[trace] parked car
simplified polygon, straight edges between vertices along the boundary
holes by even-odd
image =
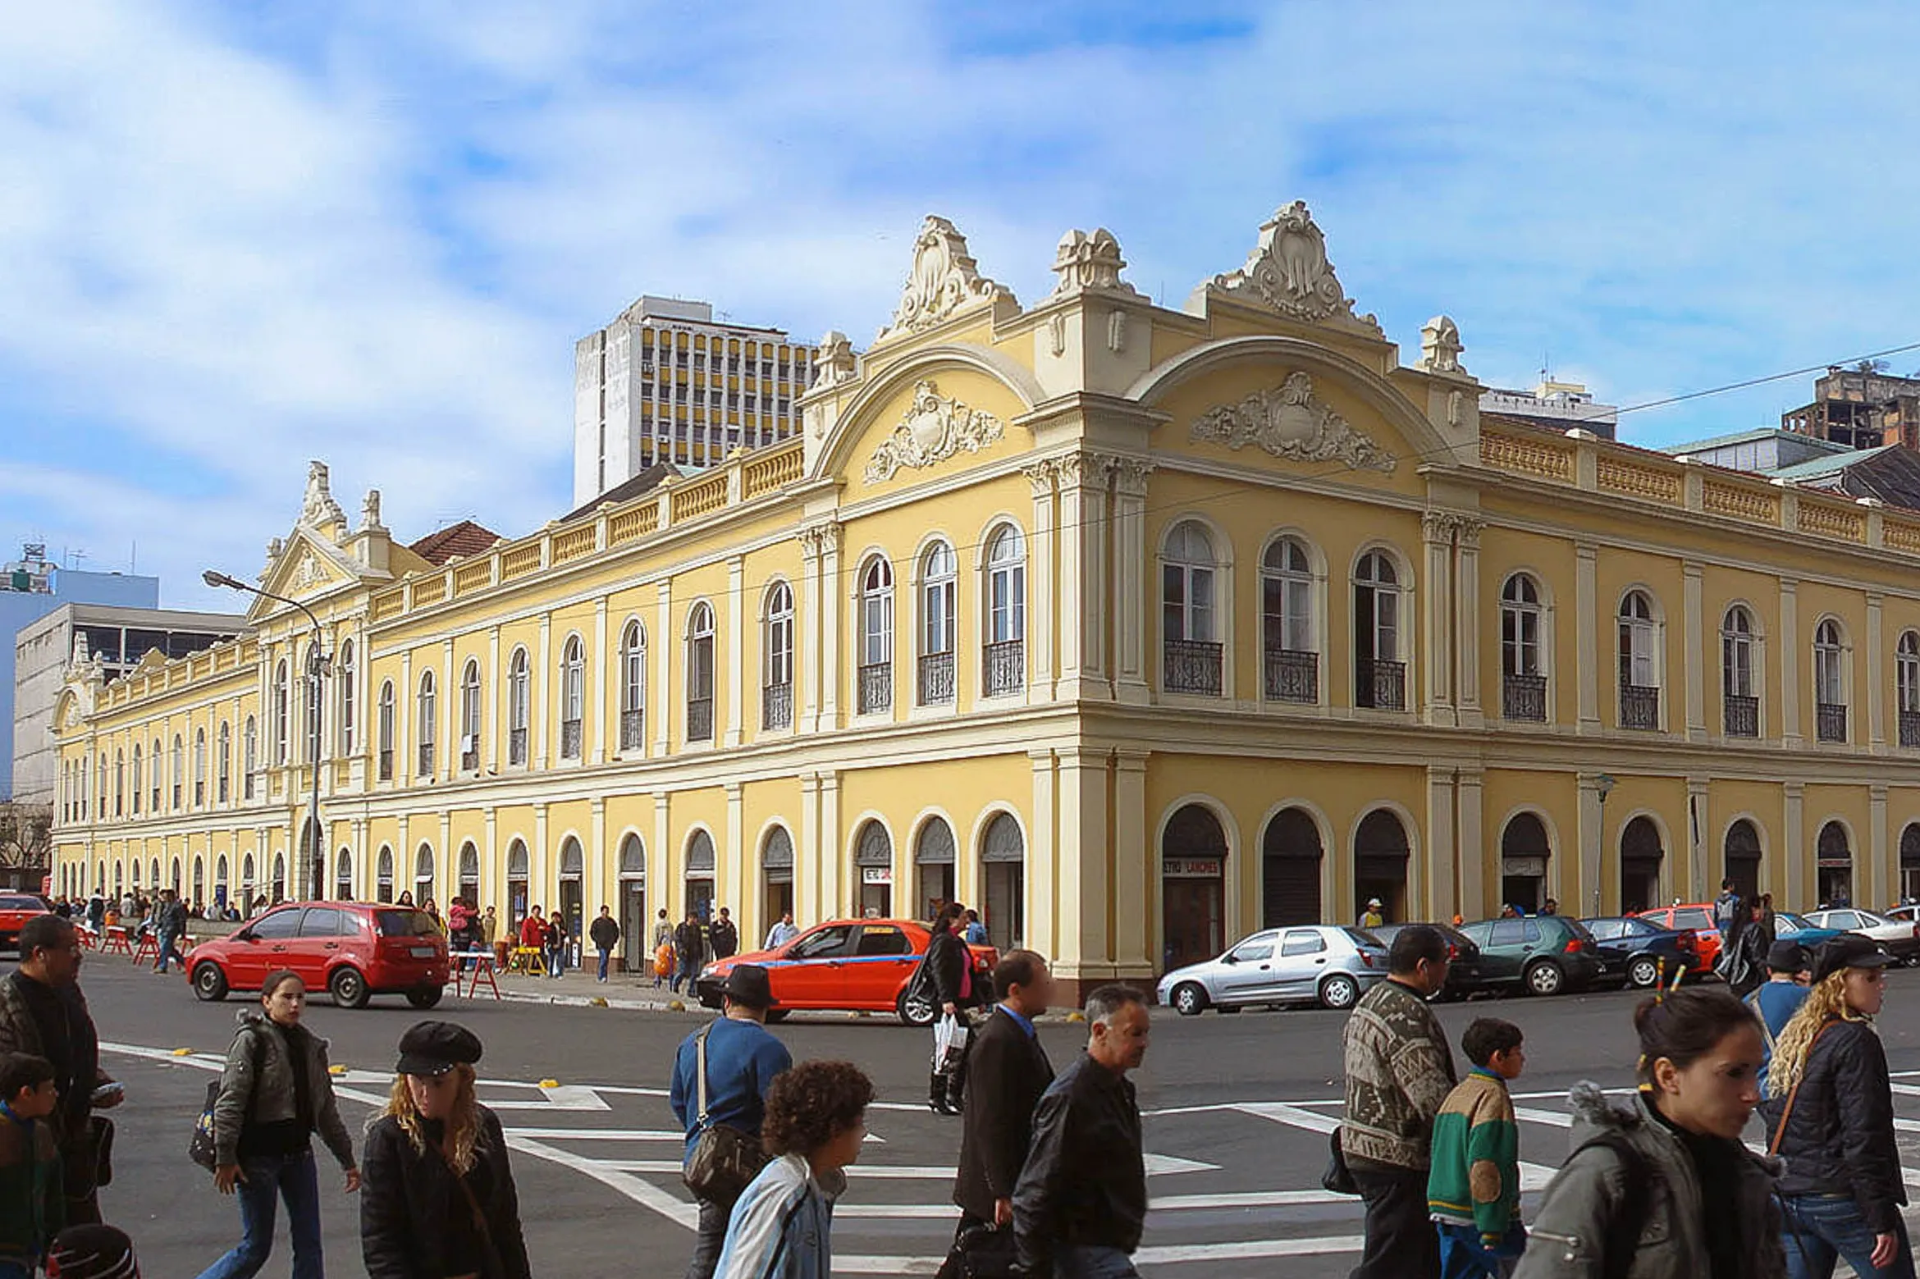
[[[198,998],[209,1001],[222,1000],[230,990],[258,990],[269,973],[286,968],[300,975],[310,991],[328,990],[337,1006],[360,1009],[376,994],[404,994],[415,1008],[431,1008],[439,1002],[450,972],[447,936],[429,914],[410,906],[331,901],[280,905],[224,937],[196,944],[186,955],[187,973]]]
[[[0,950],[13,950],[17,948],[19,933],[27,920],[37,915],[51,913],[52,907],[45,899],[37,895],[22,893],[0,893]]]
[[[1712,903],[1679,904],[1637,912],[1636,917],[1648,920],[1664,928],[1693,931],[1706,969],[1711,972],[1717,963],[1723,940],[1715,923]]]
[[[1277,1005],[1315,1001],[1328,1009],[1347,1009],[1387,974],[1387,948],[1369,932],[1353,926],[1302,925],[1264,930],[1248,936],[1216,958],[1170,971],[1158,982],[1158,1000],[1191,1017],[1210,1007],[1231,1011],[1249,1005]]]
[[[1554,914],[1475,921],[1464,925],[1460,930],[1479,947],[1483,977],[1492,986],[1521,986],[1532,994],[1549,995],[1586,987],[1599,978],[1602,970],[1599,948],[1591,935],[1578,920]]]
[[[1845,906],[1807,912],[1806,919],[1815,926],[1862,934],[1880,943],[1888,952],[1903,963],[1911,965],[1920,959],[1920,926],[1910,921],[1892,919],[1874,912]]]
[[[1810,950],[1831,939],[1841,935],[1842,931],[1834,928],[1817,926],[1804,917],[1790,912],[1776,912],[1774,916],[1775,940],[1792,940]]]
[[[1665,928],[1643,917],[1591,917],[1581,921],[1599,947],[1602,969],[1600,980],[1645,988],[1686,975],[1709,971],[1701,958],[1699,944],[1692,930]]]
[[[735,963],[754,963],[767,969],[775,1005],[768,1018],[777,1021],[794,1009],[893,1011],[910,1025],[930,1026],[938,1010],[929,1002],[907,1000],[907,986],[931,938],[927,926],[919,921],[895,919],[839,919],[818,924],[779,948],[736,955],[710,964],[695,978],[695,993],[706,1008],[723,1007],[721,987]],[[992,946],[970,945],[973,990],[990,1001],[991,975],[999,954]]]
[[[1920,904],[1911,903],[1897,905],[1879,913],[1892,920],[1903,920],[1909,922],[1920,923]]]
[[[1447,939],[1450,949],[1450,960],[1447,981],[1438,998],[1444,999],[1465,998],[1491,988],[1484,974],[1478,945],[1458,929],[1450,925],[1433,923],[1425,925],[1437,930]],[[1393,939],[1411,923],[1389,923],[1366,930],[1391,951]]]

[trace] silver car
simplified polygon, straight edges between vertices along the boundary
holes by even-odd
[[[1187,1016],[1197,1015],[1209,1007],[1234,1010],[1241,1006],[1315,1002],[1328,1009],[1347,1009],[1387,974],[1388,949],[1363,929],[1341,926],[1303,925],[1263,930],[1241,940],[1221,956],[1169,972],[1157,985],[1158,1000]]]

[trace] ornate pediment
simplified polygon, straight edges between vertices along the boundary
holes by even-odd
[[[1242,269],[1213,277],[1206,290],[1270,310],[1292,319],[1315,323],[1332,317],[1352,317],[1354,302],[1345,294],[1326,252],[1324,236],[1302,200],[1281,208],[1261,226],[1259,240]],[[1362,323],[1375,323],[1370,315]]]
[[[308,479],[300,518],[302,523],[317,528],[345,529],[346,521],[343,511],[330,493],[329,471],[325,463],[315,460],[310,462]]]
[[[1297,461],[1340,461],[1354,468],[1393,472],[1396,460],[1367,435],[1351,426],[1342,416],[1314,396],[1311,376],[1302,371],[1291,374],[1280,387],[1253,393],[1237,404],[1212,407],[1191,425],[1190,438],[1197,441],[1217,441],[1236,451],[1252,443],[1277,457]]]
[[[1013,296],[1005,287],[979,274],[974,258],[969,254],[966,241],[950,220],[929,214],[916,238],[913,266],[894,316],[877,340],[924,331],[966,310],[989,304],[997,298]]]
[[[1119,273],[1125,266],[1120,247],[1112,233],[1103,227],[1090,234],[1076,229],[1068,232],[1058,244],[1053,270],[1058,278],[1053,293],[1057,295],[1084,288],[1113,290],[1133,294],[1138,292],[1133,286],[1119,280]]]
[[[939,395],[933,380],[918,381],[908,412],[889,438],[876,449],[864,470],[867,483],[885,482],[903,468],[923,469],[964,452],[977,452],[1004,436],[1004,424],[991,414]]]

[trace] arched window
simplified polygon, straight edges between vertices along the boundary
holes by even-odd
[[[1355,665],[1355,705],[1379,709],[1402,710],[1406,708],[1406,663],[1402,653],[1401,598],[1400,576],[1393,558],[1378,549],[1361,556],[1354,577]]]
[[[1660,691],[1657,628],[1652,601],[1644,591],[1635,590],[1627,593],[1621,601],[1618,612],[1618,651],[1620,727],[1639,729],[1658,729],[1660,721],[1659,707]]]
[[[1018,822],[1011,814],[1001,812],[989,823],[982,839],[982,917],[988,928],[990,942],[1003,950],[1018,946],[1024,938],[1024,837]]]
[[[185,763],[183,737],[179,734],[175,734],[172,743],[170,758],[171,807],[176,811],[183,806]]]
[[[151,771],[151,782],[150,803],[152,812],[157,816],[162,808],[163,771],[162,742],[157,736],[151,744],[151,753],[149,758]]]
[[[1844,743],[1847,739],[1846,649],[1839,622],[1829,617],[1817,624],[1814,640],[1814,675],[1816,710],[1816,734],[1819,741]]]
[[[1163,685],[1170,692],[1218,695],[1223,691],[1224,646],[1218,639],[1215,590],[1217,564],[1211,540],[1201,523],[1189,519],[1174,526],[1168,535],[1162,559]]]
[[[193,749],[193,801],[195,807],[204,806],[206,799],[207,765],[207,744],[205,728],[196,728]]]
[[[1263,690],[1267,699],[1314,704],[1318,701],[1318,652],[1313,620],[1314,579],[1309,554],[1298,538],[1281,537],[1269,545],[1263,556],[1261,573],[1262,605]]]
[[[869,917],[886,917],[891,915],[892,855],[891,837],[885,825],[877,820],[867,820],[858,831],[855,846],[856,905],[860,914]]]
[[[200,910],[205,900],[205,858],[195,855],[192,865],[192,894],[190,899],[191,907],[196,913]]]
[[[562,712],[560,753],[563,759],[580,759],[582,755],[584,701],[584,643],[578,635],[568,637],[563,647],[561,673],[561,694]]]
[[[242,798],[249,801],[254,798],[259,759],[257,723],[254,716],[249,715],[244,722],[242,737]]]
[[[278,765],[286,765],[288,758],[290,678],[288,661],[281,659],[276,666],[272,695],[271,743],[273,761]]]
[[[391,680],[382,683],[378,701],[377,718],[378,780],[391,782],[394,773],[395,727],[395,689]]]
[[[528,654],[524,648],[516,648],[510,659],[508,681],[509,765],[524,766],[528,761],[528,738],[530,715],[530,672]]]
[[[477,909],[480,892],[480,863],[477,848],[469,841],[462,847],[458,868],[458,894],[469,907]]]
[[[216,857],[213,899],[216,905],[225,908],[229,901],[230,889],[229,858],[225,853]],[[137,858],[133,864],[134,886],[138,888],[138,863]]]
[[[339,696],[339,720],[340,752],[342,756],[350,756],[355,752],[357,723],[356,713],[357,687],[355,658],[356,652],[353,640],[347,639],[341,643],[336,668]]]
[[[434,777],[436,761],[436,734],[437,702],[434,672],[428,669],[422,675],[418,685],[416,715],[416,731],[418,746],[418,775],[427,778]]]
[[[763,729],[777,730],[791,727],[794,648],[794,613],[792,591],[785,581],[777,581],[768,590],[765,601],[763,690]]]
[[[1902,830],[1899,848],[1899,882],[1901,900],[1906,901],[1920,899],[1920,823],[1910,823]]]
[[[686,739],[690,742],[711,742],[713,738],[714,661],[714,619],[711,607],[703,601],[695,604],[689,615],[687,627],[687,673],[686,677],[687,717]]]
[[[623,632],[621,644],[621,698],[620,749],[624,751],[643,750],[646,677],[646,650],[644,629],[637,620],[628,622]]]
[[[516,837],[509,846],[507,861],[508,903],[508,926],[516,928],[528,913],[529,881],[529,856],[525,844]]]
[[[1536,814],[1521,812],[1511,818],[1501,836],[1501,904],[1513,906],[1525,913],[1533,913],[1545,905],[1545,878],[1551,850],[1545,825]]]
[[[1503,717],[1509,720],[1545,721],[1546,717],[1546,681],[1543,665],[1543,613],[1538,582],[1527,573],[1514,573],[1503,584],[1501,597],[1503,697]]]
[[[989,539],[987,561],[988,590],[987,647],[985,655],[984,692],[989,696],[1019,692],[1024,687],[1025,665],[1024,643],[1025,623],[1025,544],[1017,529],[1003,525]]]
[[[322,710],[320,698],[320,683],[317,667],[321,657],[317,647],[309,644],[302,665],[308,676],[301,681],[300,694],[303,717],[304,742],[303,747],[305,761],[317,762],[321,754]]]
[[[135,743],[132,750],[131,765],[131,812],[137,816],[142,812],[142,753],[140,744]]]
[[[918,677],[917,681],[918,701],[920,705],[942,705],[954,703],[955,695],[954,659],[956,640],[956,589],[957,561],[952,547],[943,539],[928,546],[921,559]]]
[[[1723,878],[1732,880],[1739,895],[1750,898],[1756,895],[1759,889],[1762,849],[1758,832],[1752,821],[1741,819],[1732,823],[1725,836],[1724,847],[1725,868]]]
[[[231,798],[231,770],[232,760],[230,723],[224,720],[219,724],[216,754],[216,790],[218,802],[223,805],[229,803]]]
[[[893,579],[891,565],[883,556],[873,556],[860,573],[860,638],[857,710],[864,715],[890,710],[892,691]]]
[[[764,890],[762,922],[770,927],[793,909],[793,872],[794,852],[792,838],[786,827],[776,824],[766,833],[762,845],[761,862]]]
[[[479,738],[481,730],[481,686],[480,669],[477,660],[470,659],[463,670],[461,688],[460,768],[465,771],[476,771],[479,767]]]
[[[1896,663],[1900,746],[1909,748],[1920,747],[1920,633],[1909,629],[1900,635],[1897,646]]]
[[[414,885],[414,901],[416,905],[424,908],[429,901],[433,900],[435,891],[435,865],[434,852],[430,844],[423,842],[419,847],[416,857]]]
[[[394,883],[394,857],[391,847],[382,845],[377,859],[376,900],[382,903],[390,903],[394,901],[395,892]]]
[[[1821,829],[1817,838],[1816,853],[1817,866],[1816,883],[1818,903],[1823,907],[1851,907],[1852,869],[1852,854],[1848,830],[1838,821],[1829,821]]]
[[[335,889],[337,900],[348,901],[353,899],[352,855],[349,849],[341,848],[338,852],[336,860]]]
[[[710,919],[713,898],[716,856],[713,841],[709,833],[703,829],[695,829],[688,840],[686,850],[685,873],[685,910],[702,921]]]
[[[936,816],[928,819],[917,834],[914,847],[915,874],[917,887],[910,909],[918,918],[933,918],[942,907],[956,898],[956,843],[951,827],[943,818]]]
[[[124,815],[125,758],[123,750],[116,750],[115,756],[113,796],[113,813],[116,818]]]
[[[1742,605],[1733,605],[1725,612],[1721,629],[1723,678],[1723,718],[1725,734],[1730,737],[1757,737],[1759,716],[1754,673],[1754,624],[1750,611]]]

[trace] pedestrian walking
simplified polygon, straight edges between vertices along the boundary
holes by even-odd
[[[929,1086],[929,1107],[934,1113],[951,1117],[962,1113],[957,1102],[960,1089],[958,1064],[949,1049],[955,1038],[966,1033],[964,1013],[971,999],[971,954],[956,932],[965,908],[949,902],[929,925],[930,940],[920,966],[909,983],[909,1002],[929,998],[936,1009],[933,1054]]]
[[[169,888],[162,891],[155,923],[158,945],[158,955],[153,971],[163,974],[168,972],[172,963],[179,962],[184,969],[184,960],[179,956],[177,948],[180,939],[185,936],[187,929],[187,916],[185,908],[175,890]]]
[[[1141,1124],[1134,1087],[1125,1075],[1142,1064],[1151,1035],[1148,1012],[1140,992],[1124,985],[1106,985],[1091,992],[1084,1010],[1089,1029],[1088,1047],[1048,1086],[1033,1114],[1031,1143],[1013,1194],[1013,1222],[1018,1263],[1023,1273],[1067,1279],[1138,1279],[1131,1258],[1140,1241],[1147,1204]]]
[[[324,1274],[318,1178],[310,1137],[317,1131],[344,1172],[346,1193],[354,1193],[361,1185],[351,1139],[340,1116],[332,1087],[327,1044],[301,1025],[308,992],[302,979],[290,970],[269,973],[261,987],[261,1009],[240,1012],[214,1106],[215,1186],[222,1195],[239,1194],[242,1240],[202,1273],[200,1279],[249,1279],[263,1268],[272,1251],[277,1199],[285,1201],[291,1231],[294,1279],[319,1279]]]
[[[795,924],[793,912],[789,910],[783,913],[781,917],[770,929],[765,939],[763,949],[772,950],[783,946],[798,936],[800,931]]]
[[[1440,1274],[1438,1238],[1429,1218],[1427,1199],[1430,1143],[1434,1118],[1457,1081],[1449,1044],[1426,1001],[1445,984],[1450,951],[1446,937],[1429,925],[1411,925],[1395,935],[1389,954],[1388,976],[1360,1000],[1344,1027],[1345,1109],[1336,1138],[1366,1205],[1364,1253],[1351,1279],[1429,1279]]]
[[[702,1139],[713,1145],[737,1144],[743,1158],[752,1159],[759,1148],[767,1097],[776,1079],[793,1066],[790,1052],[763,1024],[773,1001],[767,971],[758,965],[741,963],[730,971],[722,988],[724,1015],[686,1038],[676,1049],[668,1100],[686,1135],[683,1155],[686,1178],[700,1208],[695,1243],[687,1279],[710,1279],[728,1236],[729,1216],[746,1185],[723,1178],[709,1181],[693,1164]]]
[[[1808,997],[1811,975],[1812,959],[1806,948],[1791,940],[1773,942],[1768,952],[1769,980],[1747,996],[1744,1002],[1760,1018],[1763,1038],[1763,1054],[1758,1083],[1764,1097],[1767,1075],[1778,1037]]]
[[[1891,1085],[1884,1047],[1872,1023],[1884,1000],[1886,969],[1895,960],[1867,937],[1844,933],[1818,948],[1808,997],[1776,1038],[1763,1110],[1769,1133],[1769,1149],[1786,1163],[1779,1187],[1786,1222],[1781,1242],[1792,1279],[1829,1279],[1842,1256],[1862,1279],[1913,1279],[1915,1265],[1902,1209],[1908,1200],[1894,1126]]]
[[[1766,980],[1767,937],[1762,922],[1760,903],[1741,898],[1736,900],[1734,921],[1729,939],[1724,943],[1717,969],[1736,998],[1743,999]]]
[[[1000,1231],[1012,1225],[1014,1192],[1030,1142],[1034,1109],[1055,1077],[1049,1059],[1037,1036],[1034,1020],[1047,1011],[1055,988],[1046,960],[1031,950],[1014,949],[1001,957],[993,973],[998,1000],[969,1047],[966,1068],[968,1097],[953,1202],[962,1209],[952,1256],[943,1274],[955,1274],[963,1238],[980,1227]]]
[[[709,929],[709,938],[713,959],[719,960],[731,957],[738,951],[738,931],[730,916],[728,907],[718,908],[716,917]]]
[[[602,905],[598,916],[590,926],[589,935],[596,949],[598,958],[597,980],[602,983],[608,982],[610,958],[622,935],[621,925],[611,916],[610,906]]]
[[[562,908],[556,908],[549,917],[543,939],[543,944],[547,976],[551,979],[558,979],[563,976],[569,961],[572,942],[570,924]]]
[[[1761,1055],[1760,1034],[1750,1011],[1721,987],[1696,987],[1642,1000],[1633,1017],[1639,1040],[1638,1091],[1631,1101],[1612,1103],[1596,1084],[1582,1082],[1572,1090],[1572,1151],[1545,1191],[1514,1279],[1588,1279],[1617,1275],[1632,1279],[1781,1279],[1786,1273],[1774,1196],[1774,1165],[1746,1150],[1740,1135],[1759,1097],[1755,1079]]]
[[[653,956],[654,978],[653,986],[658,989],[672,974],[673,935],[674,929],[668,918],[668,910],[660,908],[654,925],[650,944]],[[664,972],[659,961],[664,947],[668,962]]]
[[[88,901],[86,916],[90,931],[97,935],[103,931],[106,906],[103,888],[96,888]]]
[[[851,1062],[811,1060],[777,1077],[767,1097],[764,1140],[772,1157],[736,1203],[715,1272],[719,1279],[830,1279],[832,1271],[831,1232],[833,1206],[846,1187],[844,1168],[857,1160],[866,1135],[864,1116],[874,1094],[870,1079]]]
[[[670,986],[673,992],[678,993],[684,980],[690,993],[705,958],[705,943],[702,926],[696,913],[690,909],[683,921],[673,932],[673,944],[676,962]]]
[[[1438,1230],[1442,1279],[1502,1279],[1525,1248],[1526,1234],[1520,1217],[1520,1181],[1517,1120],[1507,1084],[1522,1073],[1525,1059],[1522,1031],[1510,1021],[1479,1017],[1463,1032],[1461,1048],[1473,1065],[1466,1078],[1449,1093],[1434,1121],[1427,1195],[1429,1212]]]
[[[401,1037],[395,1079],[384,1114],[367,1130],[361,1214],[363,1260],[369,1279],[437,1279],[461,1275],[487,1279],[531,1279],[506,1140],[496,1114],[476,1101],[474,1064],[483,1056],[480,1040],[464,1027],[441,1021],[418,1022]]]
[[[97,1183],[101,1148],[110,1139],[111,1121],[92,1112],[120,1105],[123,1091],[100,1069],[97,1032],[77,980],[83,956],[74,924],[53,914],[34,915],[22,925],[17,942],[20,958],[18,969],[0,984],[0,1052],[24,1053],[48,1059],[54,1067],[58,1103],[49,1121],[61,1161],[65,1220],[70,1225],[98,1223]]]
[[[1716,928],[1719,932],[1724,946],[1739,922],[1740,913],[1738,909],[1740,899],[1732,880],[1728,878],[1722,881],[1719,894],[1714,899],[1712,917]]]
[[[31,1279],[53,1239],[63,1227],[65,1203],[58,1152],[50,1120],[58,1104],[54,1065],[43,1057],[20,1053],[0,1054],[0,1279]]]
[[[1358,924],[1363,930],[1381,926],[1385,923],[1382,900],[1375,897],[1369,899],[1363,912],[1359,919]]]

